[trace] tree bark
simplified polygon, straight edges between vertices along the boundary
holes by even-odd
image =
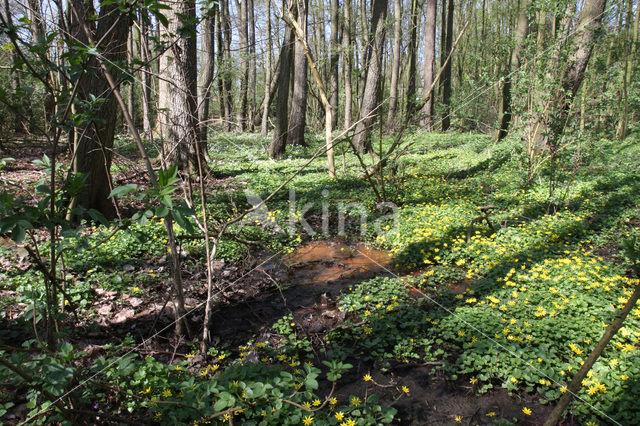
[[[418,0],[412,0],[411,5],[410,33],[408,49],[409,55],[409,66],[407,78],[406,109],[405,120],[408,120],[413,114],[417,105],[416,92],[416,80],[417,44],[417,35],[420,16],[418,12]]]
[[[89,119],[86,130],[80,134],[76,140],[73,166],[74,172],[86,175],[85,185],[74,204],[89,209],[96,209],[109,218],[115,214],[112,202],[108,198],[111,188],[110,171],[115,128],[117,117],[117,106],[107,83],[101,74],[99,64],[93,56],[86,63],[85,72],[80,78],[78,98],[90,102],[92,95],[104,101],[85,112],[91,117],[101,118],[99,120]],[[120,14],[117,4],[106,5],[100,8],[97,22],[91,18],[97,14],[91,4],[81,0],[70,0],[70,35],[69,44],[74,45],[81,42],[83,46],[89,45],[88,31],[94,40],[101,40],[102,54],[107,61],[117,63],[126,59],[128,34],[131,21],[128,16]],[[113,73],[119,72],[114,68]]]
[[[290,77],[291,59],[293,49],[294,37],[293,30],[289,28],[285,28],[285,35],[280,55],[280,70],[278,74],[278,94],[274,135],[268,153],[270,158],[279,159],[284,155],[287,142],[288,120],[289,84]]]
[[[149,64],[150,59],[149,44],[149,28],[147,23],[139,16],[140,33],[139,48],[139,54],[143,63],[141,76],[142,92],[142,103],[143,127],[145,138],[151,140],[153,136],[152,132],[151,111],[151,68]]]
[[[587,65],[591,56],[595,39],[602,25],[602,17],[606,4],[606,0],[586,0],[582,9],[576,26],[569,56],[560,87],[556,92],[548,111],[543,117],[534,118],[539,125],[537,130],[536,145],[546,146],[553,159],[558,149],[560,140],[567,122],[571,105],[581,85]],[[538,138],[542,142],[537,142]]]
[[[433,95],[429,97],[429,91],[434,79],[434,68],[436,44],[435,32],[436,30],[436,22],[437,0],[426,0],[425,36],[423,79],[422,97],[427,99],[422,110],[422,114],[421,125],[431,132],[433,129]]]
[[[369,136],[370,129],[379,113],[378,109],[379,99],[379,87],[384,45],[385,29],[384,23],[387,14],[388,0],[373,0],[373,10],[371,24],[369,34],[369,59],[366,71],[366,79],[363,92],[360,114],[360,120],[355,129],[355,133],[353,141],[355,147],[360,151],[369,151],[371,147]]]
[[[522,0],[518,16],[515,33],[515,45],[511,53],[506,75],[503,82],[502,93],[501,114],[501,118],[498,131],[497,130],[496,140],[499,141],[507,136],[512,117],[511,102],[512,75],[520,66],[520,54],[522,51],[523,45],[527,37],[529,22],[529,13],[528,8],[531,0]]]
[[[127,90],[127,97],[128,95],[127,103],[128,111],[135,124],[135,80],[136,79],[132,78],[128,85]],[[127,59],[129,64],[133,63],[135,59],[135,46],[134,48],[135,35],[133,25],[129,32]]]
[[[308,62],[303,47],[300,43],[295,43],[294,49],[293,72],[293,86],[290,115],[288,126],[289,129],[287,139],[288,144],[301,146],[306,146],[304,136],[306,128],[307,98],[307,66]],[[307,12],[308,0],[301,0],[296,2],[297,8],[297,22],[300,27],[306,43],[307,27]]]
[[[254,0],[247,0],[248,41],[248,64],[249,68],[248,83],[248,95],[247,118],[246,129],[250,131],[254,131],[254,124],[256,112],[256,50],[255,27],[254,4]]]
[[[266,13],[267,13],[266,22],[266,30],[267,40],[265,48],[266,52],[265,82],[264,93],[264,98],[262,108],[261,134],[266,137],[268,133],[268,119],[270,99],[271,74],[272,62],[272,49],[271,20],[271,0],[267,0]]]
[[[247,0],[237,0],[236,4],[238,12],[238,32],[239,40],[240,70],[240,106],[236,116],[236,123],[237,129],[240,133],[245,130],[246,125],[248,101],[249,58],[248,57],[248,35],[247,12]]]
[[[197,91],[198,97],[197,109],[198,113],[198,130],[199,146],[202,152],[207,152],[208,124],[211,95],[211,87],[213,82],[215,63],[215,26],[218,3],[214,3],[212,8],[204,11],[206,14],[202,21],[201,28],[201,57],[200,72]]]
[[[228,0],[219,0],[220,9],[218,16],[218,30],[217,34],[218,56],[218,76],[220,115],[221,117],[223,130],[227,132],[231,130],[233,111],[233,95],[231,92],[232,85],[231,78],[231,39],[232,35],[228,4]]]
[[[442,95],[443,110],[442,127],[442,131],[446,131],[449,130],[451,121],[451,107],[450,103],[451,99],[451,61],[447,62],[443,72],[442,83],[443,90]],[[444,51],[445,57],[448,56],[451,51],[453,36],[454,0],[448,0],[447,4],[446,33],[444,40]]]
[[[343,58],[344,80],[345,92],[344,129],[348,129],[351,125],[353,113],[352,111],[353,101],[353,88],[352,84],[353,62],[352,28],[352,4],[351,0],[344,0],[343,5],[344,16],[343,45]]]
[[[400,63],[402,35],[402,0],[394,0],[393,10],[394,12],[394,30],[393,51],[393,55],[390,86],[389,105],[387,121],[387,126],[392,128],[396,119],[398,99],[398,87]]]
[[[331,124],[332,130],[335,130],[337,124],[339,97],[339,29],[340,25],[339,20],[339,0],[331,0],[331,42],[330,65],[330,102],[332,109],[332,119]]]
[[[167,131],[164,150],[167,161],[171,164],[177,164],[180,170],[195,173],[198,169],[196,149],[196,139],[198,135],[197,97],[196,49],[195,36],[184,36],[185,32],[191,31],[195,32],[195,28],[191,26],[195,19],[195,2],[191,0],[181,0],[173,4],[172,10],[167,10],[166,15],[169,23],[163,35],[171,46],[163,55],[167,60],[167,64],[163,78],[169,82],[167,94]]]
[[[631,79],[638,39],[638,19],[640,19],[640,5],[636,7],[636,19],[632,34],[631,30],[631,26],[633,19],[633,0],[627,0],[627,14],[625,22],[625,31],[624,64],[621,77],[622,95],[622,113],[618,124],[617,137],[620,140],[624,140],[627,135],[629,108],[629,90],[632,84]]]

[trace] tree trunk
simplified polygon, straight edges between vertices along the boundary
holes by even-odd
[[[409,53],[409,66],[407,78],[406,107],[406,119],[412,116],[416,107],[417,100],[416,97],[416,73],[417,51],[417,35],[419,23],[418,0],[412,0],[411,5],[410,36],[408,49]]]
[[[560,139],[566,125],[571,105],[580,87],[584,77],[584,73],[592,53],[594,42],[602,24],[602,17],[606,4],[606,0],[586,0],[577,23],[572,46],[572,52],[568,59],[568,65],[561,81],[561,88],[556,93],[554,105],[551,106],[547,128],[540,133],[548,136],[547,144],[552,156],[556,153]]]
[[[139,50],[139,54],[143,63],[141,76],[142,92],[142,102],[143,128],[145,136],[148,140],[152,140],[151,105],[151,68],[149,65],[150,58],[149,49],[149,29],[147,24],[144,19],[139,18],[140,31]]]
[[[388,0],[373,0],[373,10],[370,30],[369,33],[369,59],[366,71],[366,79],[363,92],[360,114],[360,121],[356,127],[353,142],[357,150],[364,151],[368,151],[372,148],[369,138],[369,131],[379,113],[378,109],[379,97],[379,87],[384,45],[385,29],[384,23],[387,14]]]
[[[248,82],[248,101],[247,112],[248,114],[246,126],[247,130],[253,131],[256,112],[256,50],[254,4],[254,0],[247,0],[248,41],[248,65],[249,69]]]
[[[177,164],[180,170],[195,173],[198,169],[196,150],[196,139],[198,135],[197,97],[196,52],[195,36],[183,36],[186,31],[195,31],[194,27],[188,27],[195,18],[195,2],[191,0],[182,0],[173,4],[173,8],[165,13],[169,23],[163,36],[171,47],[162,55],[167,57],[167,65],[163,78],[170,82],[168,87],[167,112],[167,131],[164,150],[167,161],[171,164]]]
[[[222,121],[222,126],[224,131],[230,131],[231,127],[233,112],[233,96],[231,92],[232,85],[231,78],[231,39],[232,35],[229,11],[228,0],[219,0],[220,10],[218,17],[218,34],[217,38],[218,50],[218,75],[220,114]]]
[[[18,133],[29,130],[28,129],[27,123],[23,122],[22,114],[26,115],[24,111],[17,110],[13,114],[13,132]],[[20,73],[16,70],[11,73],[10,86],[13,93],[19,92],[21,88],[21,82]],[[7,23],[12,23],[11,11],[9,3],[9,0],[2,0],[2,12]],[[9,54],[12,68],[15,66],[18,60],[18,55],[15,49],[10,49]]]
[[[343,5],[344,16],[343,45],[343,59],[344,79],[345,93],[344,128],[347,129],[351,126],[352,117],[353,95],[352,79],[353,67],[352,24],[352,7],[351,0],[344,0]]]
[[[215,63],[215,26],[218,3],[214,3],[212,8],[204,11],[206,14],[202,21],[201,40],[201,57],[200,72],[197,91],[198,97],[197,109],[198,113],[198,134],[199,146],[202,152],[207,152],[208,124],[211,94],[211,87],[213,82]]]
[[[442,96],[442,102],[444,107],[443,112],[442,127],[442,131],[446,131],[449,130],[451,121],[451,108],[450,104],[451,98],[451,61],[448,61],[443,71],[442,82],[443,91]],[[447,16],[446,21],[446,34],[444,42],[445,51],[444,49],[445,57],[448,56],[451,51],[453,36],[454,0],[448,0]]]
[[[402,35],[402,0],[394,0],[393,10],[394,12],[394,30],[393,53],[393,58],[391,76],[388,114],[387,123],[388,127],[393,128],[396,120],[398,97],[398,87],[400,63]]]
[[[111,190],[110,171],[115,128],[117,117],[117,106],[107,83],[101,74],[99,65],[95,58],[91,58],[86,65],[85,72],[80,78],[78,98],[85,101],[90,102],[92,95],[104,102],[84,112],[91,117],[101,118],[86,123],[87,127],[76,140],[73,166],[74,172],[86,175],[85,186],[74,203],[88,209],[96,209],[108,217],[113,217],[114,207],[108,196]],[[101,53],[106,60],[117,63],[126,59],[128,34],[131,21],[127,15],[121,15],[116,4],[101,6],[97,22],[92,19],[96,14],[91,4],[81,0],[70,0],[70,38],[69,43],[75,45],[79,42],[89,46],[88,31],[94,40],[102,40],[100,46],[104,49]],[[117,68],[112,71],[117,74]]]
[[[127,90],[127,105],[129,114],[135,122],[135,80],[136,79],[132,78],[128,85]],[[134,29],[135,28],[131,27],[129,33],[128,45],[127,58],[129,64],[133,63],[135,59],[135,50],[134,43],[135,39],[134,34]],[[125,128],[126,131],[126,125]]]
[[[238,12],[238,21],[239,51],[241,68],[240,75],[240,106],[236,116],[236,123],[237,129],[240,133],[245,130],[247,116],[248,98],[249,59],[248,56],[248,35],[247,12],[247,0],[238,0],[236,4]]]
[[[280,70],[278,74],[278,94],[274,135],[269,148],[269,157],[276,159],[282,158],[284,154],[287,142],[288,119],[289,83],[290,77],[291,59],[293,48],[294,39],[293,30],[286,28],[285,35],[280,55]]]
[[[306,146],[304,136],[306,128],[307,98],[307,58],[305,54],[303,46],[299,43],[295,43],[293,49],[294,53],[293,68],[293,86],[290,116],[288,126],[289,129],[287,139],[288,144],[301,146]],[[301,0],[297,2],[297,22],[300,27],[306,42],[307,28],[307,12],[308,0]]]
[[[272,46],[271,23],[271,0],[267,0],[266,12],[267,16],[266,30],[267,40],[265,48],[266,52],[265,82],[263,106],[262,112],[261,135],[266,137],[268,133],[268,118],[270,99],[271,73],[272,63]]]
[[[518,16],[515,33],[515,45],[511,53],[506,75],[503,84],[502,91],[501,118],[499,128],[497,132],[496,139],[498,142],[507,136],[512,116],[511,105],[512,74],[520,67],[520,54],[528,33],[529,19],[527,10],[531,0],[522,0]]]
[[[339,96],[339,59],[340,55],[339,50],[339,0],[331,0],[331,43],[330,66],[330,102],[332,109],[332,116],[331,127],[334,131],[337,125]]]
[[[621,77],[622,95],[622,112],[618,126],[617,133],[618,140],[624,140],[627,135],[629,108],[629,93],[632,83],[631,79],[638,39],[638,19],[640,19],[640,4],[636,8],[636,19],[632,34],[631,32],[631,26],[633,18],[633,0],[627,0],[627,16],[625,22],[625,30],[624,65]]]
[[[435,33],[436,27],[436,20],[437,0],[426,0],[425,40],[423,77],[423,85],[422,94],[423,98],[429,97],[422,110],[422,116],[421,125],[430,131],[433,130],[433,96],[428,93],[435,77],[434,72],[435,53],[436,43]]]

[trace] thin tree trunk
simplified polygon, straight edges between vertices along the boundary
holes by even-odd
[[[625,140],[627,133],[629,110],[629,89],[632,83],[631,79],[638,39],[638,21],[640,18],[640,5],[636,7],[636,20],[633,29],[633,33],[631,33],[631,25],[633,18],[633,0],[628,0],[627,5],[627,15],[625,25],[625,46],[624,50],[625,54],[624,65],[621,78],[622,94],[622,99],[623,103],[622,108],[622,112],[618,126],[617,135],[619,140]]]
[[[360,112],[360,119],[355,131],[353,142],[357,150],[364,151],[370,151],[371,145],[369,138],[370,129],[380,112],[378,111],[379,103],[379,87],[385,36],[385,29],[384,22],[386,18],[388,4],[387,0],[373,0],[373,10],[369,37],[370,51],[366,72],[366,79],[362,99],[362,106]]]
[[[307,58],[305,54],[303,46],[299,43],[295,43],[293,48],[294,52],[293,69],[293,86],[290,110],[290,116],[288,125],[289,129],[287,138],[287,142],[291,145],[306,146],[304,136],[306,128],[307,100]],[[306,42],[307,30],[307,12],[308,0],[301,0],[297,2],[297,23],[301,30]]]
[[[248,36],[249,73],[248,80],[248,119],[246,127],[249,131],[253,131],[256,112],[256,50],[255,27],[254,4],[254,0],[247,0]]]
[[[248,35],[247,12],[247,0],[237,0],[236,4],[238,12],[238,33],[239,37],[240,73],[240,106],[236,116],[236,123],[237,129],[240,133],[245,130],[247,116],[248,96],[249,63],[248,52]]]
[[[529,19],[527,10],[531,0],[522,0],[520,6],[515,33],[515,45],[511,53],[506,75],[503,83],[502,92],[501,115],[501,119],[498,131],[495,140],[499,141],[507,136],[512,117],[511,102],[512,75],[520,66],[520,54],[527,36],[528,32]]]
[[[218,3],[214,3],[212,8],[204,11],[206,14],[202,21],[201,32],[201,57],[200,72],[197,91],[198,95],[197,112],[198,110],[198,138],[200,153],[207,153],[208,125],[211,95],[211,87],[213,82],[215,63],[215,26]]]
[[[427,99],[422,110],[422,116],[421,125],[430,131],[433,130],[433,96],[429,96],[429,91],[434,79],[434,70],[436,39],[435,37],[436,23],[437,0],[426,0],[425,42],[424,59],[422,97]]]
[[[330,66],[330,101],[332,109],[332,120],[331,125],[333,131],[337,125],[339,94],[339,59],[340,55],[339,48],[339,30],[340,26],[339,19],[339,0],[331,0],[331,43]]]
[[[149,65],[150,58],[149,51],[149,28],[145,20],[139,17],[140,33],[140,37],[139,54],[143,63],[141,76],[142,90],[142,102],[143,128],[146,139],[151,140],[153,136],[152,132],[151,113],[151,69]]]
[[[420,18],[417,0],[412,0],[411,5],[410,34],[408,50],[409,52],[409,66],[407,78],[406,109],[405,119],[409,119],[413,114],[417,103],[416,94],[416,84],[417,40],[417,36]]]
[[[343,43],[343,57],[344,79],[345,93],[344,128],[347,129],[351,126],[353,111],[352,113],[353,99],[352,74],[353,72],[353,57],[352,34],[352,4],[351,0],[344,0],[343,5],[344,16]]]
[[[334,152],[331,126],[332,120],[332,108],[327,96],[326,91],[316,64],[312,57],[309,49],[305,32],[299,22],[296,22],[296,18],[289,13],[288,17],[284,17],[285,20],[294,31],[298,42],[309,62],[313,76],[316,82],[322,103],[325,109],[325,140],[327,152],[328,170],[331,179],[335,178],[335,173]]]
[[[442,123],[442,131],[446,131],[449,130],[451,121],[451,108],[450,104],[451,100],[451,60],[446,65],[444,70],[442,79],[443,87],[442,101],[444,107]],[[448,0],[448,4],[446,24],[445,51],[446,57],[451,50],[453,38],[454,0]]]
[[[132,118],[135,124],[135,79],[132,78],[127,88],[127,93],[128,97],[127,102],[128,111]],[[127,54],[128,58],[128,63],[131,64],[133,63],[135,58],[134,35],[134,30],[133,25],[130,29],[129,33]]]
[[[583,381],[608,344],[622,326],[628,315],[634,307],[640,297],[640,285],[637,285],[621,312],[606,329],[598,343],[594,348],[587,359],[582,365],[580,369],[572,379],[565,392],[558,402],[556,406],[544,423],[544,426],[553,426],[561,424],[562,414],[573,398],[578,392],[582,386]]]
[[[267,16],[266,31],[267,39],[265,48],[266,52],[265,85],[262,113],[261,134],[266,137],[268,133],[268,121],[270,98],[271,75],[272,61],[272,46],[271,23],[271,0],[267,0],[266,12]]]
[[[223,131],[230,131],[232,122],[233,112],[233,100],[231,74],[231,42],[232,34],[228,0],[220,0],[220,21],[218,24],[220,29],[218,42],[220,55],[221,60],[218,67],[219,71],[220,91],[221,114],[223,122]]]
[[[606,0],[585,0],[576,28],[570,56],[568,60],[568,65],[562,79],[561,88],[556,95],[556,102],[553,106],[554,111],[549,114],[550,122],[542,134],[548,134],[548,144],[552,157],[556,153],[560,139],[564,131],[569,114],[569,110],[584,77],[584,73],[591,56],[596,37],[602,25],[602,17],[606,4]]]
[[[393,53],[393,58],[391,74],[389,105],[387,121],[387,126],[393,129],[396,119],[398,100],[398,87],[400,63],[402,35],[402,0],[394,0],[393,10],[394,12],[394,28]]]
[[[19,133],[23,131],[27,131],[28,129],[27,123],[24,123],[22,117],[23,112],[15,111],[13,119],[13,129],[15,133]],[[11,73],[10,86],[13,93],[17,93],[21,88],[20,71],[16,70]],[[3,0],[2,5],[3,5],[2,10],[5,17],[5,21],[10,23],[12,21],[9,0]],[[12,69],[18,61],[18,55],[14,49],[10,49],[9,53]]]

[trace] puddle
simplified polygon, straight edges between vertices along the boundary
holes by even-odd
[[[312,285],[325,284],[329,282],[344,279],[354,279],[386,272],[391,262],[391,257],[388,252],[372,248],[362,243],[351,246],[339,241],[313,241],[301,247],[285,259],[285,265],[290,268],[290,281],[300,285]]]
[[[293,314],[295,323],[307,333],[316,333],[329,330],[343,322],[346,314],[338,310],[336,302],[341,292],[355,283],[381,275],[389,275],[388,268],[391,263],[391,257],[388,252],[372,248],[362,243],[350,245],[340,241],[314,241],[300,247],[293,253],[281,259],[281,265],[272,264],[268,272],[281,286],[281,291],[264,291],[256,290],[246,298],[238,302],[216,309],[212,323],[212,332],[227,342],[231,340],[241,345],[254,334],[269,334],[269,329],[276,320],[289,313]],[[255,273],[257,280],[262,272],[258,269]]]

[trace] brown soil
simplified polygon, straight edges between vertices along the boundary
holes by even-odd
[[[391,262],[390,253],[369,247],[361,243],[350,245],[342,241],[314,241],[302,246],[291,255],[259,269],[257,273],[268,274],[270,279],[284,283],[280,289],[261,293],[240,303],[233,303],[216,311],[214,332],[221,342],[235,346],[258,334],[258,340],[275,340],[270,327],[281,316],[292,313],[297,328],[315,343],[321,335],[333,329],[345,320],[345,314],[336,308],[336,301],[340,293],[359,281],[382,275],[391,275],[387,268]],[[354,368],[341,379],[336,395],[340,401],[348,401],[350,395],[363,395],[374,392],[380,396],[384,404],[394,406],[398,411],[399,425],[453,425],[490,424],[501,418],[525,424],[541,424],[552,408],[540,404],[531,396],[510,396],[506,390],[500,389],[481,395],[476,394],[474,387],[468,383],[468,379],[455,381],[445,379],[439,369],[431,363],[411,365],[394,362],[387,373],[381,374],[379,366],[353,361]],[[367,373],[372,374],[376,382],[387,387],[380,388],[363,381],[362,376]],[[454,291],[467,289],[469,283],[465,281],[455,284]],[[401,396],[401,386],[408,386],[410,394]],[[523,406],[531,409],[533,414],[528,416],[523,413]],[[457,416],[461,416],[461,424],[455,420]]]

